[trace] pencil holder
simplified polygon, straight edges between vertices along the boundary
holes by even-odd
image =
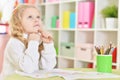
[[[97,55],[97,70],[98,72],[111,73],[112,71],[112,55]]]

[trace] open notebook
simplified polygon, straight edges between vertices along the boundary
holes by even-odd
[[[57,76],[62,77],[66,80],[70,80],[81,79],[95,79],[110,78],[120,78],[120,75],[115,74],[111,73],[106,73],[92,72],[86,72],[78,71],[68,70],[58,69],[55,69],[51,70],[42,70],[36,71],[32,73],[25,73],[20,71],[16,71],[16,73],[22,75],[23,76],[27,76],[35,78],[44,78]]]

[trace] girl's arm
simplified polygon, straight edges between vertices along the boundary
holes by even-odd
[[[28,42],[28,48],[26,49],[24,45],[21,41],[18,40],[13,38],[8,44],[6,48],[6,53],[7,51],[8,55],[7,57],[9,61],[15,68],[19,70],[19,69],[25,72],[30,73],[36,70],[38,70],[38,65],[39,55],[38,48],[39,42],[38,41],[34,41],[34,39],[32,42],[32,40]]]
[[[41,55],[40,64],[39,63],[40,67],[40,68],[50,70],[48,69],[53,69],[55,67],[56,63],[56,53],[53,42],[49,43],[43,43],[44,48],[45,49],[41,51]]]

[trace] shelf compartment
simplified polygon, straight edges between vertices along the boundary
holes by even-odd
[[[62,57],[59,57],[59,61],[58,66],[60,68],[73,68],[74,66],[74,60]],[[61,66],[61,64],[62,64],[62,65]]]
[[[38,6],[40,7],[39,10],[40,8],[41,19],[43,22],[44,25],[45,23],[45,6]]]
[[[118,38],[117,40],[118,34],[118,32],[114,31],[110,32],[112,31],[99,31],[95,32],[95,45],[98,46],[109,46],[110,42],[112,42],[114,46],[117,46],[118,40],[117,42]]]
[[[74,49],[74,43],[64,42],[65,43],[61,43],[61,47],[60,51],[61,49],[60,56],[64,56],[74,58],[74,52],[75,54]]]
[[[66,29],[75,28],[76,23],[75,22],[76,18],[75,20],[76,16],[76,10],[75,9],[76,5],[75,4],[77,3],[74,2],[70,2],[72,3],[61,3],[60,6],[60,17],[61,15],[60,19],[61,25],[60,24],[61,28]],[[73,27],[73,25],[74,25],[74,26]]]
[[[46,26],[48,29],[51,28],[58,28],[56,27],[57,21],[58,19],[59,21],[59,4],[56,4],[52,5],[46,5],[46,18],[45,16],[46,20],[46,23],[45,21]]]
[[[75,62],[75,66],[73,67],[78,68],[93,68],[94,61],[88,61],[76,60]]]
[[[93,60],[94,56],[93,58],[94,54],[93,56],[94,45],[90,43],[81,43],[77,45],[75,58],[78,60],[89,61]]]
[[[74,43],[75,39],[74,41],[75,37],[74,34],[75,36],[75,32],[73,31],[61,31],[60,34],[60,42],[73,42]]]
[[[94,13],[95,9],[94,11],[95,7],[95,2],[93,1],[82,1],[78,2],[78,9],[77,7],[78,11],[78,24],[77,22],[78,26],[77,28],[93,28],[94,26]]]
[[[94,43],[94,31],[77,31],[77,42],[76,40],[77,44],[80,43]]]
[[[98,29],[106,29],[105,25],[106,27],[105,23],[105,19],[101,14],[101,10],[107,6],[109,5],[113,5],[114,4],[118,6],[119,1],[118,3],[119,0],[104,0],[104,2],[101,0],[97,0],[96,3],[95,16],[95,28]]]

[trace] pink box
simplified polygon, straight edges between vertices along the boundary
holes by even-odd
[[[92,27],[92,23],[94,16],[94,4],[95,6],[94,2],[90,1],[86,1],[88,2],[79,2],[78,7],[78,28],[91,28]]]
[[[80,43],[77,47],[77,51],[76,58],[79,60],[92,60],[93,58],[93,52],[92,54],[93,50],[93,47],[94,49],[93,44],[87,43]]]
[[[78,7],[78,28],[82,28],[83,26],[83,15],[84,17],[83,12],[83,2],[79,2]]]
[[[60,26],[60,22],[59,18],[56,22],[56,27],[59,28]]]

